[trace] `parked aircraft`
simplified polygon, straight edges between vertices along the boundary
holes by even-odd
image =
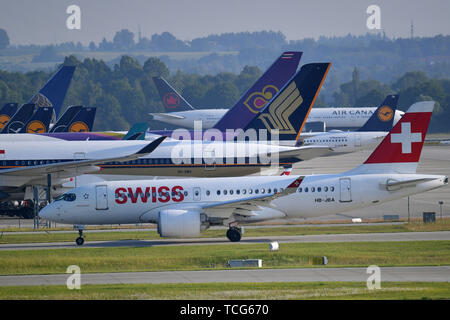
[[[15,113],[17,110],[18,104],[16,103],[7,103],[3,105],[3,106],[0,110],[0,132],[10,119]]]
[[[228,225],[227,238],[233,242],[241,240],[240,224],[273,219],[286,218],[315,217],[339,213],[369,206],[420,193],[440,187],[448,183],[448,177],[440,175],[417,174],[416,171],[434,105],[432,101],[414,103],[401,119],[362,165],[345,173],[292,176],[250,176],[238,178],[193,178],[189,179],[112,181],[81,186],[64,194],[40,212],[41,217],[54,222],[80,225],[97,224],[120,224],[149,222],[158,224],[158,233],[163,237],[198,237],[201,231],[213,225]],[[83,244],[83,227],[79,225],[79,236],[75,242],[79,245]]]

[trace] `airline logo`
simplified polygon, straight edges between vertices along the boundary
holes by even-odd
[[[396,133],[391,134],[391,143],[401,143],[402,150],[402,154],[410,154],[412,151],[412,143],[418,143],[422,142],[422,133],[418,132],[414,133],[411,132],[411,123],[407,122],[403,123],[401,123],[401,133],[395,134]]]
[[[1,115],[0,116],[0,130],[3,129],[4,126],[9,122],[10,118],[8,115],[3,114]]]
[[[76,121],[69,127],[68,132],[89,132],[89,128],[87,124],[81,121]]]
[[[27,125],[26,132],[29,133],[44,133],[46,132],[46,128],[44,124],[42,122],[38,120],[34,120]]]
[[[261,92],[254,92],[248,96],[244,103],[251,112],[255,114],[258,114],[263,107],[273,98],[278,91],[277,87],[273,85],[266,85],[262,90]]]
[[[38,107],[49,107],[53,106],[50,100],[44,95],[40,93],[38,93],[32,98],[31,103],[33,103]]]
[[[393,118],[394,114],[394,113],[391,107],[387,106],[382,106],[379,110],[377,115],[380,120],[384,122],[390,121]]]
[[[267,130],[271,133],[275,130],[278,130],[280,135],[283,134],[295,134],[296,132],[293,126],[289,120],[289,118],[294,111],[303,103],[303,99],[296,85],[294,80],[271,104],[269,107],[269,113],[263,113],[258,117],[263,123]]]
[[[166,94],[165,94],[163,98],[163,103],[166,108],[175,108],[179,106],[180,104],[180,100],[179,96],[175,93],[174,92],[170,92]]]
[[[130,202],[134,204],[139,202],[144,203],[165,203],[171,200],[175,202],[179,202],[183,201],[185,197],[184,190],[182,186],[175,186],[170,189],[169,187],[165,186],[161,186],[159,187],[135,187],[137,188],[127,187],[128,188],[122,187],[116,188],[115,193],[115,202],[118,204],[125,204]]]

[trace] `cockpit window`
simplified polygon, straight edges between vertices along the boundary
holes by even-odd
[[[53,201],[58,201],[62,200],[71,202],[72,201],[76,200],[76,195],[73,193],[68,193],[64,194],[54,199],[56,200]]]

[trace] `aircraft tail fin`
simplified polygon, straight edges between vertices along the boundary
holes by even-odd
[[[18,133],[30,133],[34,134],[39,133],[47,133],[49,128],[50,122],[52,118],[54,112],[53,107],[38,107],[34,113],[21,129]]]
[[[91,132],[93,129],[93,124],[95,119],[96,109],[95,107],[83,107],[72,119],[68,124],[65,131],[63,132]]]
[[[258,116],[265,106],[292,77],[296,72],[302,53],[297,51],[289,51],[282,54],[238,101],[216,124],[214,128],[224,132],[228,129],[232,129],[236,130],[245,128],[254,118]]]
[[[303,66],[274,97],[264,108],[261,112],[245,129],[267,129],[267,139],[272,141],[272,135],[277,131],[279,135],[278,140],[288,140],[293,141],[297,140],[302,130],[311,109],[314,104],[327,73],[332,63],[310,63]]]
[[[21,106],[11,118],[6,125],[5,125],[0,133],[18,133],[29,119],[31,118],[35,109],[35,104],[33,103],[28,103]]]
[[[356,131],[365,132],[375,132],[382,131],[386,132],[391,130],[393,126],[394,118],[398,103],[399,95],[388,95],[383,102],[361,128]]]
[[[69,123],[79,112],[84,107],[80,106],[69,106],[65,111],[59,118],[55,124],[54,124],[50,130],[51,133],[58,132],[63,132],[66,130]]]
[[[415,173],[417,168],[431,117],[435,102],[433,100],[414,103],[375,149],[366,161],[360,166],[356,170],[368,173],[386,172],[407,173]]]
[[[61,108],[73,75],[75,70],[75,66],[62,66],[47,82],[39,91],[39,92],[30,99],[29,103],[35,103],[37,107],[48,107],[53,106],[56,116],[60,115]]]
[[[166,80],[161,77],[153,77],[153,80],[156,86],[160,96],[163,106],[166,108],[167,112],[185,111],[194,110],[194,109],[182,96],[182,95],[177,92]]]
[[[4,127],[15,113],[17,111],[18,105],[17,103],[5,103],[1,109],[0,110],[0,131]]]
[[[148,128],[148,127],[147,123],[135,123],[137,124],[133,125],[127,133],[122,139],[123,140],[144,140],[145,138],[145,134]]]

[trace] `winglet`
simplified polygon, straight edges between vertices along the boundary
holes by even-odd
[[[156,139],[147,145],[136,153],[136,155],[141,155],[148,154],[152,152],[168,137],[164,136],[163,136]]]

